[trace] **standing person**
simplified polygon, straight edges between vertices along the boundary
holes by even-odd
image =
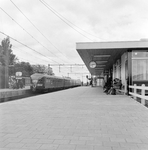
[[[19,89],[19,81],[20,80],[16,79],[16,88]]]
[[[108,93],[112,86],[112,79],[113,78],[109,77],[106,84],[105,83],[105,88],[106,88],[104,92],[106,92],[108,95]]]
[[[93,85],[93,79],[91,77],[90,84],[92,87]]]
[[[23,82],[21,78],[19,81],[19,87],[22,88],[23,88]]]
[[[94,81],[94,85],[97,86],[97,78],[95,76]]]
[[[13,89],[17,89],[17,81],[15,77],[13,80],[12,87]]]

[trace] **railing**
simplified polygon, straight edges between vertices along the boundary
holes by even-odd
[[[145,93],[146,89],[148,92],[148,87],[146,86],[144,85],[146,84],[142,84],[142,86],[137,86],[135,83],[134,86],[129,85],[131,86],[128,87],[134,89],[132,91],[134,92],[129,92],[129,94],[134,96],[134,99],[138,98],[136,97],[141,98],[141,102],[144,106],[145,105],[145,101],[148,100],[148,96],[145,96],[146,91]],[[139,92],[137,94],[137,89],[141,90],[141,92],[142,93],[138,94]]]

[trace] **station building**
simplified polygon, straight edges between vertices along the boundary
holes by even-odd
[[[106,82],[109,77],[112,77],[112,79],[117,78],[121,80],[122,84],[122,88],[126,93],[127,91],[127,85],[133,85],[135,84],[140,85],[144,84],[148,87],[148,40],[142,39],[144,40],[137,41],[133,41],[103,42],[82,42],[76,43],[76,49],[85,64],[89,71],[91,75],[92,76],[96,76],[99,80],[99,78]]]

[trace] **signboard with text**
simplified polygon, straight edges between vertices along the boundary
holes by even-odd
[[[22,79],[22,72],[16,72],[16,79]]]

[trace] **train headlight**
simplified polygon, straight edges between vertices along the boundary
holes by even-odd
[[[34,79],[32,81],[33,83],[37,83],[38,80]]]
[[[42,86],[44,84],[37,84],[37,86]]]

